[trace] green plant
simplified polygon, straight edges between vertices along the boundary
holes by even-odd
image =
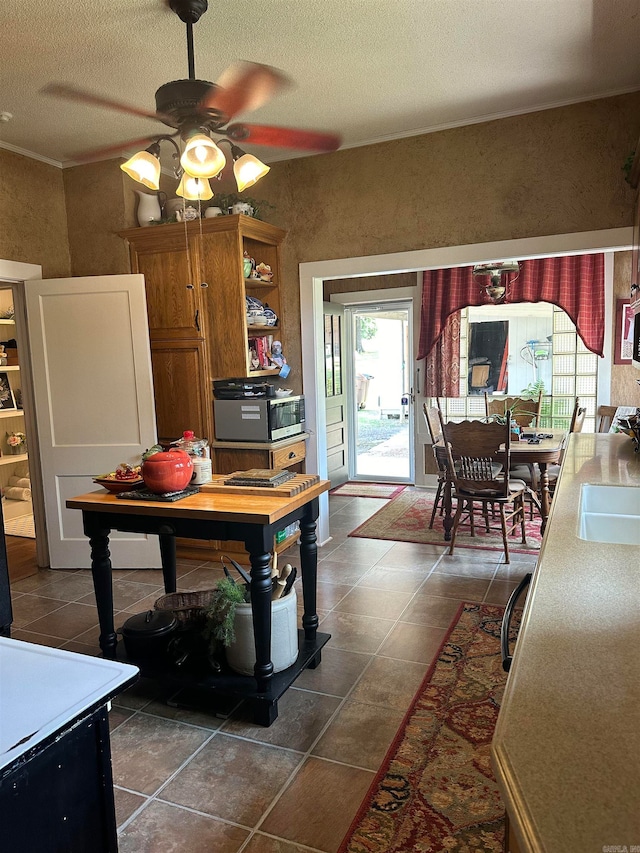
[[[211,201],[209,206],[220,207],[225,215],[234,204],[239,202],[250,204],[254,211],[253,217],[257,219],[263,219],[263,214],[270,210],[275,210],[275,206],[263,199],[257,199],[233,193],[216,193]]]
[[[226,647],[232,644],[235,640],[234,622],[237,605],[246,601],[246,586],[234,583],[231,579],[225,577],[218,582],[210,603],[205,612],[206,622],[203,632],[204,637],[208,640],[210,652],[214,653],[220,643]]]
[[[532,397],[537,398],[539,394],[545,395],[546,391],[544,381],[540,379],[538,379],[522,389],[521,393]]]
[[[502,412],[493,412],[485,420],[496,422],[503,425],[507,423],[507,417],[510,416],[511,423],[515,427],[521,426],[517,418],[531,417],[532,421],[537,413],[529,408],[529,401],[511,398],[507,398],[504,402],[504,407]],[[511,403],[511,407],[506,406],[509,401]]]

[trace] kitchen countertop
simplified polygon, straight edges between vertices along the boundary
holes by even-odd
[[[214,440],[210,443],[212,448],[251,449],[275,450],[284,448],[300,441],[309,438],[309,433],[303,432],[275,441],[263,441],[265,442],[250,441]]]
[[[0,770],[11,764],[34,747],[51,737],[72,721],[96,705],[103,704],[138,678],[137,667],[58,649],[0,637]]]
[[[577,535],[580,489],[583,483],[637,486],[640,490],[640,454],[635,453],[630,437],[620,434],[574,434],[570,438],[537,566],[527,598],[523,619],[492,745],[492,755],[498,781],[521,851],[599,851],[640,845],[640,571],[640,548],[636,545],[608,544],[582,540]]]

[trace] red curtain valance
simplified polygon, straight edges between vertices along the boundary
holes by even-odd
[[[505,302],[510,303],[546,301],[564,309],[575,325],[578,333],[587,348],[598,355],[603,357],[604,330],[604,254],[594,254],[527,260],[520,262],[520,274],[507,276],[508,290]],[[418,359],[426,358],[444,331],[448,316],[464,307],[488,304],[489,300],[483,288],[484,278],[473,277],[472,267],[426,270],[423,275],[421,326]]]

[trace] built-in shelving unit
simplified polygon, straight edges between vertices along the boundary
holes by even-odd
[[[20,408],[0,409],[0,446],[2,455],[0,455],[0,486],[3,491],[3,513],[5,525],[14,519],[32,515],[33,510],[31,498],[27,497],[21,499],[6,496],[6,491],[12,484],[12,478],[27,478],[29,473],[29,453],[13,453],[7,442],[7,434],[14,432],[25,432],[24,411]],[[20,364],[0,364],[0,374],[4,374],[3,383],[8,383],[15,397],[17,389],[21,388]],[[10,340],[15,338],[15,318],[0,318],[0,340]],[[0,312],[5,313],[13,304],[13,294],[11,288],[0,288]],[[23,494],[29,495],[29,489],[22,489]],[[11,353],[13,362],[17,360],[14,353]],[[15,400],[10,400],[11,404],[15,406]]]
[[[5,465],[14,464],[19,462],[28,461],[28,456],[27,452],[22,454],[7,454],[0,456],[0,466]]]

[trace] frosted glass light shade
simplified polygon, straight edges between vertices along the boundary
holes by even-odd
[[[187,200],[207,200],[213,198],[213,192],[207,179],[197,178],[184,173],[175,194]]]
[[[223,153],[213,140],[204,134],[194,134],[187,142],[180,161],[185,172],[191,176],[201,178],[211,178],[217,176],[225,166],[226,159]]]
[[[241,192],[245,189],[253,185],[270,171],[270,167],[263,163],[253,155],[245,153],[234,162],[233,168],[238,190]]]
[[[147,187],[155,191],[159,190],[159,181],[161,169],[159,159],[147,151],[140,151],[119,167],[133,179]]]

